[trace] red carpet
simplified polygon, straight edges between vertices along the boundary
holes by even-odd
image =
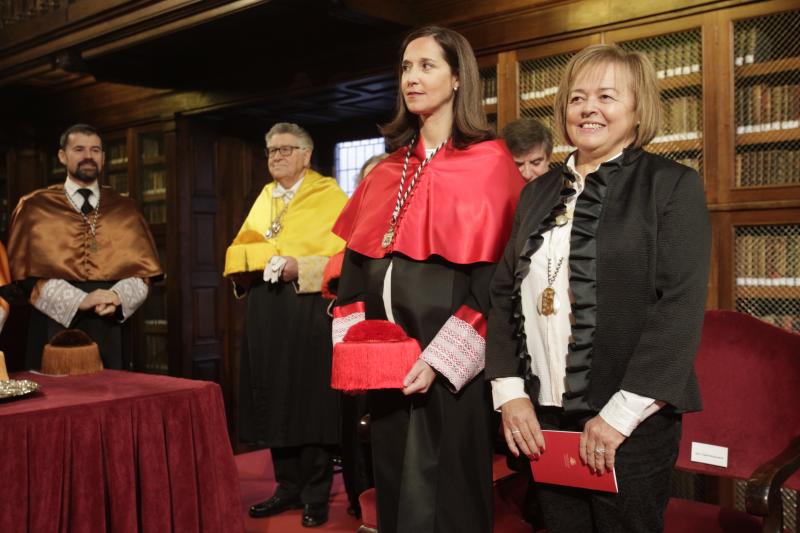
[[[308,533],[315,531],[354,533],[360,525],[360,521],[347,514],[347,499],[341,475],[335,474],[332,490],[329,521],[319,528],[303,528],[300,523],[302,510],[292,510],[274,517],[258,519],[251,519],[246,512],[250,506],[271,496],[275,488],[275,484],[268,449],[236,456],[236,461],[241,485],[242,503],[242,512],[245,517],[245,532],[250,533]],[[501,483],[495,491],[495,533],[531,533],[531,527],[520,519],[519,504],[524,494],[524,486],[514,478]],[[508,473],[503,460],[495,462],[495,479],[503,477]]]

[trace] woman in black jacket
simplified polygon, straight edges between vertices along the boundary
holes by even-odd
[[[651,533],[663,529],[663,514],[668,497],[670,474],[678,453],[681,413],[702,408],[692,363],[700,340],[708,274],[710,230],[701,177],[694,170],[641,149],[657,134],[660,106],[657,78],[646,56],[607,45],[594,45],[577,54],[567,66],[555,102],[556,128],[576,148],[562,168],[555,169],[526,186],[520,198],[510,239],[493,280],[486,355],[486,377],[492,381],[494,407],[502,412],[504,435],[511,451],[532,458],[546,451],[541,429],[581,431],[580,458],[596,473],[615,468],[620,492],[615,494],[539,484],[537,492],[546,526],[550,532],[638,531]]]

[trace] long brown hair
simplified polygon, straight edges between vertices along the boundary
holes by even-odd
[[[436,26],[427,26],[410,31],[401,45],[398,72],[399,85],[402,83],[402,58],[409,43],[416,39],[431,36],[442,48],[444,57],[453,72],[459,78],[459,87],[454,96],[452,133],[453,145],[457,148],[462,149],[478,142],[494,138],[494,134],[488,124],[482,103],[479,70],[471,45],[462,35],[452,30]],[[409,143],[419,130],[419,118],[407,109],[403,96],[402,87],[399,87],[396,102],[396,113],[393,120],[379,128],[390,150],[395,150]]]

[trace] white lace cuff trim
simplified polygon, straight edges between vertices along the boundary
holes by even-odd
[[[87,293],[75,287],[66,281],[59,279],[51,279],[44,283],[39,292],[38,298],[32,304],[38,310],[66,328],[69,328],[77,312],[82,301],[87,295]]]
[[[340,307],[335,307],[333,312],[332,333],[333,346],[342,341],[347,332],[351,327],[360,322],[365,320],[365,310],[363,302],[355,302],[355,303]]]
[[[456,316],[451,316],[423,352],[421,358],[446,378],[452,386],[453,390],[457,392],[474,378],[485,368],[485,340],[470,323]]]
[[[135,277],[131,277],[119,281],[112,286],[110,290],[116,293],[120,299],[122,310],[123,322],[133,315],[144,302],[148,295],[149,289],[147,284],[141,278]]]

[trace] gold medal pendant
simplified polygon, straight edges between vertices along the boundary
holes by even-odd
[[[394,227],[390,227],[383,237],[381,245],[383,248],[387,248],[391,245],[395,232]]]
[[[560,308],[560,303],[555,291],[552,287],[546,287],[539,296],[537,308],[541,315],[548,316],[556,314]]]

